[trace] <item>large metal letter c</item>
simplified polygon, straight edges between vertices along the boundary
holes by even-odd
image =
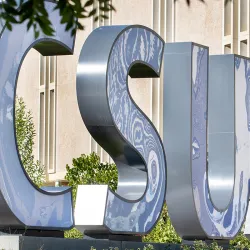
[[[0,148],[0,228],[8,227],[17,228],[24,228],[24,226],[31,228],[48,229],[66,229],[71,228],[74,224],[71,191],[70,189],[59,193],[50,193],[37,188],[30,180],[22,166],[18,152],[15,135],[15,121],[14,114],[16,85],[19,72],[23,59],[30,48],[34,48],[44,55],[65,55],[73,53],[74,43],[74,37],[71,37],[69,32],[65,32],[65,27],[60,22],[59,11],[53,11],[55,4],[51,2],[46,2],[45,4],[56,33],[53,37],[47,37],[43,35],[36,39],[31,29],[28,33],[26,28],[27,24],[14,25],[12,31],[3,28],[1,32],[0,45]]]

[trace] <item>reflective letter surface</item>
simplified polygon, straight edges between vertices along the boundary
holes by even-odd
[[[219,239],[233,238],[240,230],[244,221],[248,204],[249,154],[249,107],[250,93],[248,84],[249,72],[249,61],[234,55],[210,56],[208,73],[208,48],[190,43],[179,43],[165,45],[164,62],[164,144],[168,162],[168,186],[167,201],[170,217],[178,233],[185,239]],[[207,139],[207,122],[208,124],[208,142]]]
[[[25,56],[29,49],[33,47],[44,55],[51,55],[72,54],[74,45],[74,37],[70,37],[70,32],[65,32],[65,27],[60,22],[59,11],[53,11],[55,4],[51,2],[46,2],[45,4],[49,14],[49,17],[56,32],[54,37],[47,37],[43,35],[36,39],[34,37],[33,29],[27,32],[27,23],[13,26],[13,30],[2,29],[0,41],[0,143],[0,228],[8,227],[13,228],[25,228],[24,227],[43,229],[66,229],[71,228],[74,224],[72,205],[71,191],[68,189],[63,192],[47,192],[36,187],[34,185],[28,177],[22,165],[18,152],[15,135],[15,119],[14,114],[16,85],[20,68]]]
[[[79,108],[83,119],[89,131],[94,138],[112,157],[118,168],[119,176],[117,194],[107,189],[106,208],[103,212],[103,221],[102,226],[115,233],[139,233],[144,234],[151,230],[159,217],[165,199],[166,179],[166,164],[163,146],[160,138],[152,123],[133,101],[129,93],[127,81],[129,75],[134,78],[159,77],[161,66],[164,44],[162,40],[156,33],[149,29],[141,26],[114,26],[112,27],[101,27],[93,31],[83,46],[80,57],[77,75],[77,92]],[[88,229],[94,228],[89,224],[84,227]],[[86,217],[91,215],[86,213]]]

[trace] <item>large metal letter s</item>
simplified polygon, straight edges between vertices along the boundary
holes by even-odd
[[[226,55],[210,56],[208,69],[208,49],[199,45],[189,43],[167,44],[164,55],[164,145],[169,162],[167,203],[171,219],[178,233],[185,239],[230,239],[236,236],[243,224],[248,206],[249,158],[249,133],[250,115],[249,68],[249,60],[233,55]],[[208,141],[207,138],[207,123],[208,125]]]
[[[89,131],[94,138],[112,157],[118,168],[119,176],[117,192],[107,191],[97,197],[89,196],[90,200],[86,200],[79,214],[83,216],[82,223],[84,229],[100,229],[107,228],[110,232],[132,234],[136,233],[145,234],[151,230],[159,217],[165,200],[166,182],[166,162],[162,142],[155,128],[147,117],[134,102],[129,92],[127,83],[128,75],[135,78],[159,77],[163,53],[164,42],[155,32],[142,26],[114,26],[112,27],[101,27],[93,31],[86,41],[82,49],[79,62],[77,76],[77,92],[79,108],[83,119]],[[99,224],[94,225],[90,218],[88,211],[96,211],[97,208],[93,206],[95,199],[104,200],[101,220]],[[76,225],[78,224],[76,215]]]
[[[41,229],[66,229],[71,228],[74,224],[74,220],[73,216],[71,190],[68,189],[63,192],[47,192],[36,187],[30,180],[22,166],[18,152],[15,134],[15,118],[14,113],[16,86],[20,68],[25,56],[29,49],[33,47],[44,55],[68,55],[73,53],[74,43],[74,37],[71,37],[70,32],[65,32],[65,27],[60,22],[59,11],[53,11],[55,4],[51,2],[46,1],[45,5],[52,23],[56,32],[53,37],[47,37],[43,34],[35,40],[33,30],[27,31],[27,23],[12,26],[14,30],[10,31],[4,28],[1,32],[0,45],[0,144],[0,228],[10,227],[15,228],[22,228],[27,227]]]

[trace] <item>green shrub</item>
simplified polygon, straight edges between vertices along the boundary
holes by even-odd
[[[118,174],[117,169],[115,164],[103,163],[100,162],[100,157],[94,152],[89,155],[82,154],[81,156],[72,160],[72,167],[66,165],[67,172],[65,178],[69,182],[69,186],[71,186],[73,190],[73,199],[75,202],[76,196],[77,186],[83,184],[108,184],[112,190],[116,190],[117,186],[118,178]]]
[[[100,157],[94,152],[89,155],[82,154],[81,156],[72,160],[72,167],[66,164],[67,175],[66,173],[65,179],[68,180],[69,184],[72,188],[73,198],[74,204],[76,199],[77,186],[83,184],[108,184],[111,189],[115,191],[117,187],[118,178],[118,174],[117,169],[115,164],[103,163],[100,162]],[[65,238],[82,238],[83,236],[81,232],[80,232],[75,228],[64,233]]]
[[[75,228],[72,229],[64,232],[64,237],[67,238],[74,238],[76,239],[83,238],[83,234],[78,230]]]
[[[16,136],[18,148],[21,159],[23,166],[31,180],[40,188],[45,181],[46,177],[45,173],[45,169],[39,161],[35,160],[33,153],[34,142],[36,133],[32,115],[31,111],[27,109],[25,103],[22,98],[16,98],[15,113],[15,120]]]
[[[207,242],[201,241],[195,241],[194,245],[193,249],[194,247],[194,250],[223,250],[223,247],[219,246],[217,242],[215,241],[210,244],[205,243]]]
[[[166,204],[164,204],[163,211],[162,209],[161,215],[156,225],[152,231],[147,235],[143,237],[143,241],[146,242],[169,243],[177,243],[175,244],[181,243],[181,239],[176,232],[172,224],[169,216],[168,213]]]
[[[143,249],[144,250],[154,250],[155,249],[153,245],[149,244],[148,244],[144,246]]]
[[[242,233],[244,232],[240,232],[236,237],[235,239],[230,241],[231,249],[250,249],[250,240],[246,238],[246,236]]]

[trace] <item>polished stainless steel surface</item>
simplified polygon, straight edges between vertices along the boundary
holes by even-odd
[[[235,119],[235,88],[234,55],[230,55],[226,56],[210,56],[210,63],[209,85],[208,106],[208,173],[207,171],[208,179],[208,183],[210,198],[215,208],[219,211],[223,211],[227,209],[233,197],[233,193],[235,174]]]
[[[19,155],[16,141],[15,128],[15,101],[16,87],[19,71],[25,56],[32,47],[36,49],[44,55],[68,55],[73,53],[74,43],[74,37],[71,37],[70,32],[65,32],[65,26],[60,23],[59,11],[53,11],[55,4],[51,2],[46,1],[45,6],[52,24],[56,31],[54,36],[48,37],[42,34],[35,40],[33,30],[27,31],[27,23],[13,25],[12,31],[3,28],[1,32],[0,45],[0,145],[0,228],[26,228],[49,229],[70,229],[74,224],[71,190],[69,188],[61,192],[48,192],[38,188],[34,185],[26,173],[22,165]]]
[[[201,227],[193,199],[192,178],[192,172],[191,168],[192,160],[192,96],[193,88],[192,90],[193,43],[174,43],[165,45],[164,58],[164,85],[163,122],[163,138],[164,146],[168,163],[167,190],[166,200],[171,221],[177,232],[182,238],[205,238],[206,236]]]
[[[232,239],[238,234],[244,222],[248,205],[249,185],[249,173],[250,161],[249,156],[250,132],[250,90],[249,86],[250,66],[250,60],[236,55],[226,55],[210,56],[208,69],[208,48],[192,43],[179,43],[165,45],[164,62],[164,143],[168,164],[167,194],[166,198],[171,220],[177,232],[185,239]]]
[[[128,89],[127,82],[128,74],[132,77],[159,77],[164,44],[160,37],[151,30],[142,26],[113,26],[111,27],[101,27],[93,31],[86,41],[81,51],[77,73],[77,94],[79,107],[84,123],[93,137],[112,157],[118,168],[119,176],[117,193],[108,192],[104,223],[109,230],[116,233],[145,233],[152,229],[160,214],[165,199],[166,177],[166,164],[163,146],[160,138],[152,123],[133,101]]]

